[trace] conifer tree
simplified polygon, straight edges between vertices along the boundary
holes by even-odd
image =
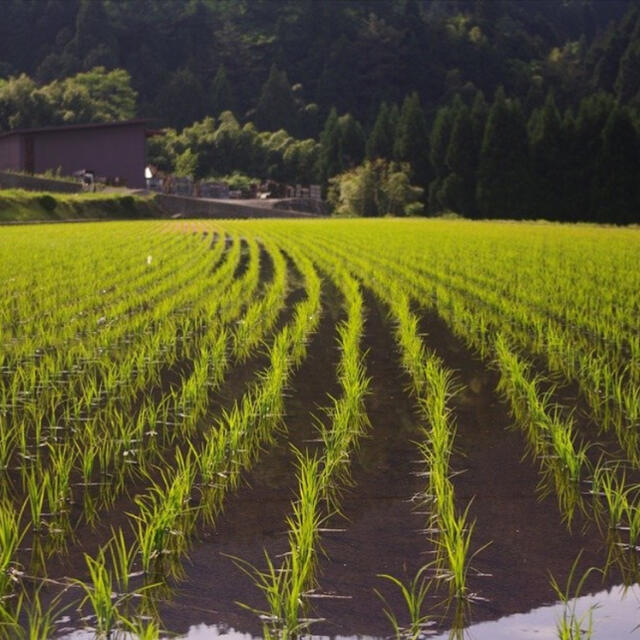
[[[530,129],[529,133],[532,176],[532,208],[540,217],[549,218],[557,218],[562,217],[564,180],[566,162],[564,159],[566,155],[565,138],[560,114],[556,106],[553,92],[549,90],[543,108],[534,111],[530,119]]]
[[[397,128],[394,145],[394,158],[399,161],[410,163],[412,170],[412,178],[415,183],[422,186],[428,184],[431,173],[429,159],[429,142],[424,113],[421,106],[418,94],[414,92],[404,99]]]
[[[361,163],[364,158],[365,152],[365,136],[361,124],[350,114],[345,114],[339,118],[340,135],[341,139],[342,163],[345,168],[353,167]]]
[[[479,212],[483,217],[518,218],[526,217],[528,213],[528,200],[530,193],[530,175],[528,161],[527,131],[519,103],[507,99],[503,90],[500,86],[489,112],[479,159],[476,195]]]
[[[391,159],[393,151],[393,144],[395,133],[395,129],[392,125],[390,117],[390,110],[386,102],[382,102],[379,108],[375,123],[367,141],[366,148],[366,157],[371,160],[379,158]]]
[[[324,128],[320,136],[319,169],[319,173],[322,182],[325,186],[330,178],[341,173],[343,169],[342,158],[342,147],[341,134],[338,116],[335,108],[332,108],[325,123]]]
[[[235,101],[230,83],[229,82],[225,66],[220,65],[212,82],[210,96],[212,113],[216,116],[225,111],[235,111]]]
[[[285,71],[280,71],[274,63],[270,70],[269,76],[262,88],[261,94],[255,111],[255,122],[260,130],[275,131],[282,129],[294,134],[297,130],[297,109],[293,92]]]
[[[596,220],[602,222],[632,223],[640,221],[640,190],[638,186],[638,177],[640,173],[640,143],[637,132],[626,109],[616,106],[611,112],[602,131],[602,153],[600,167],[600,185],[599,196],[596,208]]]
[[[468,217],[475,217],[475,195],[476,173],[479,150],[475,142],[471,113],[467,107],[463,106],[458,112],[454,121],[445,160],[447,166],[451,172],[445,188],[446,206]]]

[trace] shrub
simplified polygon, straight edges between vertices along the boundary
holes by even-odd
[[[48,194],[44,194],[38,197],[38,202],[43,209],[48,212],[53,212],[57,206],[57,202],[56,198]]]

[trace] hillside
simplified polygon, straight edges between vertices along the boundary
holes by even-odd
[[[612,164],[635,176],[640,168],[638,134],[640,94],[640,23],[637,4],[630,0],[463,0],[345,1],[91,0],[8,1],[3,7],[5,18],[0,25],[0,130],[46,124],[145,116],[176,130],[152,146],[151,158],[164,168],[198,176],[226,174],[235,171],[277,180],[328,183],[329,178],[376,158],[409,163],[409,180],[422,189],[427,212],[453,209],[466,215],[567,218],[608,220],[612,205],[618,212],[611,220],[633,221],[638,202],[636,193],[610,203],[607,198],[622,191],[629,178],[608,174]],[[486,138],[489,119],[495,132],[511,126],[508,167],[520,188],[507,195],[496,172],[500,172],[501,142]],[[592,175],[592,194],[583,202],[572,181],[579,182]],[[457,120],[457,149],[463,148],[469,157],[448,153]],[[578,193],[559,204],[568,186]]]

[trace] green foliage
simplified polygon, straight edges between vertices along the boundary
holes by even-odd
[[[343,170],[342,147],[341,132],[337,112],[334,107],[330,112],[325,123],[324,128],[320,136],[320,151],[318,164],[319,172],[322,182],[326,184],[329,178],[337,175]]]
[[[366,149],[366,153],[367,159],[372,160],[378,158],[391,159],[393,156],[393,143],[396,133],[395,127],[397,123],[392,123],[391,118],[390,110],[384,100],[380,105],[374,126],[367,140]]]
[[[274,63],[271,68],[268,79],[263,86],[257,105],[255,113],[255,121],[260,130],[275,131],[282,128],[292,131],[297,131],[297,111],[295,98],[285,71],[281,71]]]
[[[381,159],[373,161],[366,161],[361,165],[332,179],[329,197],[336,215],[376,216],[387,215],[394,215],[398,216],[421,213],[422,208],[418,202],[423,194],[422,189],[411,185],[408,164],[390,163]]]
[[[528,215],[529,198],[531,193],[527,133],[525,124],[519,104],[512,100],[507,100],[502,89],[499,89],[489,113],[479,159],[476,195],[479,212],[484,217],[497,217],[518,218]]]
[[[89,71],[39,87],[34,81],[24,74],[4,81],[0,80],[0,130],[35,127],[56,124],[70,124],[90,122],[106,122],[133,118],[136,113],[136,93],[131,86],[131,79],[129,73],[121,68],[109,72],[103,67],[97,67]]]
[[[53,212],[57,206],[57,202],[56,198],[48,194],[44,194],[38,197],[38,202],[43,209],[48,212]]]
[[[413,92],[404,99],[397,127],[393,150],[394,160],[409,163],[411,167],[412,178],[419,184],[427,184],[430,177],[431,171],[429,160],[429,142],[424,115],[417,92]]]
[[[183,176],[198,177],[198,161],[199,163],[198,155],[189,148],[184,151],[184,152],[177,156],[175,166],[175,172],[177,176]]]

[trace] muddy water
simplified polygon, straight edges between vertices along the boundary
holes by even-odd
[[[591,610],[593,630],[592,640],[617,640],[636,637],[634,630],[638,622],[638,611],[640,607],[640,591],[637,587],[627,590],[620,586],[579,597],[575,602],[575,612],[577,617],[583,619],[585,629]],[[563,617],[565,610],[561,603],[537,608],[526,612],[507,615],[495,621],[478,622],[467,627],[459,638],[466,640],[558,640],[557,622]],[[236,640],[257,640],[258,636],[220,625],[205,625],[201,624],[192,626],[185,635],[179,636],[179,640],[209,640],[213,639]],[[381,640],[386,636],[350,635],[340,635],[330,636],[312,635],[308,640]],[[451,640],[451,635],[449,631],[429,636],[432,640]],[[64,640],[88,640],[87,636],[73,634]]]

